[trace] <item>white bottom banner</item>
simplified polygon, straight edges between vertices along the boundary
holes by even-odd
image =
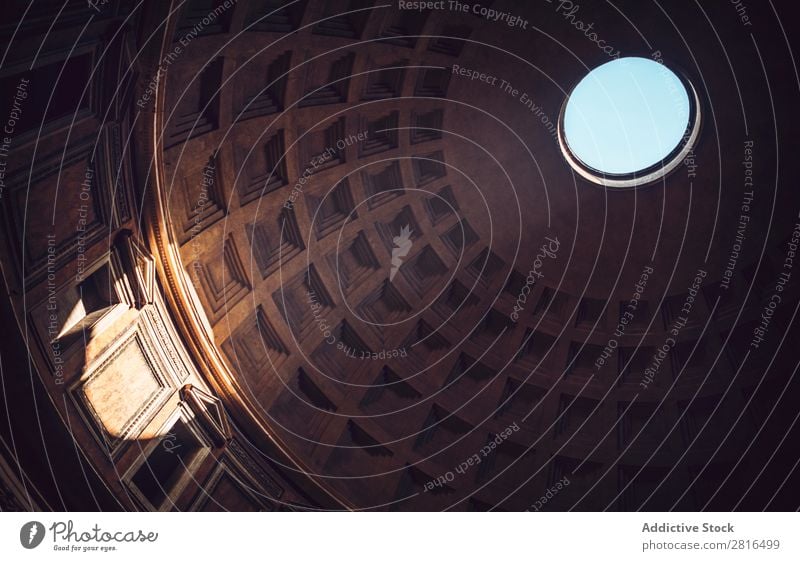
[[[535,559],[552,556],[575,560],[581,555],[610,559],[683,559],[800,559],[797,532],[799,513],[494,513],[488,514],[442,513],[215,513],[136,514],[120,513],[0,513],[0,560],[89,557],[119,560],[197,555],[202,559],[237,556],[283,559],[314,559],[358,561],[424,559],[438,558],[459,560]]]

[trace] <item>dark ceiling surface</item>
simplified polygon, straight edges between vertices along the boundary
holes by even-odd
[[[709,480],[737,486],[742,449],[760,428],[756,403],[768,404],[777,389],[754,391],[763,375],[783,379],[794,362],[775,328],[773,336],[741,362],[785,256],[787,239],[797,218],[797,193],[786,180],[795,164],[788,152],[795,78],[786,42],[763,34],[780,20],[770,8],[759,9],[760,27],[745,24],[732,6],[699,4],[512,2],[482,3],[491,13],[516,15],[517,21],[448,8],[419,11],[365,2],[298,2],[263,18],[268,2],[238,5],[226,29],[194,41],[168,70],[165,157],[182,256],[208,314],[217,342],[264,420],[313,473],[362,508],[432,509],[459,508],[524,509],[562,477],[574,483],[558,497],[558,508],[692,508],[727,504]],[[556,127],[567,93],[590,69],[620,55],[662,60],[690,80],[701,96],[702,133],[686,163],[657,183],[630,190],[605,189],[578,178],[561,154]],[[211,184],[200,233],[192,234],[191,204]],[[394,240],[408,226],[410,247],[392,279]],[[783,300],[774,317],[790,318],[797,298]],[[752,146],[752,185],[743,163]],[[732,279],[725,272],[735,247],[736,261]]]
[[[589,1],[383,2],[379,0],[188,0],[111,9],[93,19],[92,33],[111,34],[120,19],[131,27],[136,93],[102,106],[115,76],[89,77],[91,55],[78,55],[70,72],[94,85],[81,112],[132,118],[130,137],[123,140],[138,198],[115,225],[148,227],[164,217],[185,285],[158,277],[189,357],[206,365],[188,323],[207,334],[223,367],[207,385],[216,388],[237,432],[276,443],[260,452],[277,471],[302,472],[348,508],[371,510],[658,510],[797,509],[796,403],[798,277],[795,252],[800,232],[796,102],[800,84],[793,53],[793,2]],[[592,68],[625,55],[661,61],[690,82],[700,98],[701,132],[687,159],[663,179],[631,189],[605,188],[579,177],[563,155],[557,130],[568,93]],[[31,38],[17,38],[20,61],[31,54],[55,3],[47,2],[30,22]],[[13,102],[16,56],[3,78],[8,105]],[[20,231],[45,231],[44,218],[33,212]],[[59,27],[49,40],[62,50],[73,38]],[[94,129],[80,119],[72,136],[89,138]],[[197,304],[181,316],[174,302]],[[22,170],[28,151],[13,163]],[[74,5],[63,13],[86,15]]]

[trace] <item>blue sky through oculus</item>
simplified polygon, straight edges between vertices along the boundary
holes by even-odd
[[[564,136],[572,153],[586,165],[605,173],[630,173],[637,172],[661,161],[681,142],[689,122],[690,106],[688,91],[678,77],[666,67],[650,59],[635,57],[626,57],[606,63],[594,69],[576,86],[567,103],[564,118]]]

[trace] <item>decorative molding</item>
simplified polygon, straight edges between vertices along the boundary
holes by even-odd
[[[377,166],[371,166],[373,170],[377,168],[379,170],[370,172],[367,168],[361,171],[362,181],[367,199],[367,205],[372,209],[389,201],[401,196],[405,193],[399,161],[395,160],[385,164],[377,164]]]
[[[238,147],[234,150],[237,157],[237,168],[241,170],[236,182],[236,186],[239,196],[241,205],[248,203],[282,187],[288,183],[288,173],[287,168],[284,135],[282,128],[269,138],[258,150],[250,151],[243,147]]]
[[[445,245],[453,254],[458,255],[479,241],[479,237],[466,219],[463,219],[451,227],[440,237]],[[520,293],[516,292],[515,296]]]
[[[448,268],[436,252],[430,245],[426,245],[422,250],[408,260],[406,264],[400,269],[400,272],[417,294],[421,295],[429,291],[440,278],[447,273]]]
[[[209,255],[203,260],[195,260],[187,267],[195,282],[199,283],[205,298],[204,302],[210,321],[216,323],[231,308],[244,298],[251,289],[251,285],[247,277],[245,268],[238,253],[233,235],[229,234],[222,244],[222,249],[213,255]]]
[[[474,287],[468,288],[458,280],[453,280],[432,307],[432,310],[436,312],[442,318],[449,320],[456,314],[462,312],[467,308],[472,307],[478,304],[480,299],[473,291]]]
[[[429,14],[428,12],[405,10],[387,11],[381,26],[380,36],[383,42],[399,46],[413,49],[417,43],[419,34],[421,35]]]
[[[290,352],[268,319],[260,304],[251,318],[246,320],[236,328],[232,334],[222,343],[222,347],[234,369],[246,378],[252,379],[262,373],[269,367],[275,369],[289,357]]]
[[[263,279],[271,274],[303,251],[305,247],[295,214],[293,209],[282,208],[277,217],[269,215],[255,224],[246,224],[245,229],[252,248],[252,254]]]
[[[424,237],[424,233],[410,205],[406,205],[388,222],[376,222],[375,226],[386,248],[390,254],[395,247],[393,241],[395,237],[400,235],[401,229],[409,226],[414,240]]]
[[[191,384],[186,384],[181,388],[180,393],[181,400],[189,409],[193,415],[193,419],[201,426],[214,445],[220,447],[225,445],[232,437],[227,415],[219,399]]]
[[[447,168],[444,163],[444,152],[440,150],[435,152],[423,154],[415,155],[412,160],[412,164],[414,172],[415,182],[418,187],[422,186],[447,176]]]
[[[277,476],[270,475],[265,467],[258,462],[234,439],[229,444],[228,448],[234,458],[245,468],[247,472],[255,476],[255,480],[259,486],[263,488],[268,496],[278,499],[283,495],[284,491],[283,487],[277,482]]]
[[[334,61],[329,68],[327,74],[323,70],[324,62],[318,59],[311,63],[306,65],[306,72],[304,92],[298,103],[298,108],[343,103],[347,101],[350,80],[353,70],[353,66],[355,59],[355,53],[348,53]],[[319,80],[322,75],[327,75],[327,80]]]
[[[95,143],[90,139],[68,147],[62,152],[56,152],[35,161],[31,173],[27,169],[14,172],[7,181],[9,200],[5,206],[7,229],[11,249],[16,255],[16,262],[26,264],[25,284],[34,284],[43,279],[50,265],[60,270],[67,262],[74,261],[78,252],[93,245],[113,228],[111,208],[109,202],[108,165],[105,142]],[[55,227],[51,225],[52,212],[63,212]],[[45,235],[51,231],[56,243],[52,250]],[[33,231],[40,232],[34,239],[27,234]],[[66,183],[73,185],[70,190],[62,190]],[[55,190],[62,186],[61,196],[57,197]],[[52,252],[55,262],[47,262]],[[25,248],[24,259],[18,248]],[[53,209],[54,201],[59,201],[58,208]],[[82,192],[86,192],[90,195],[84,200]]]
[[[174,38],[176,42],[185,36],[206,36],[225,33],[229,31],[233,13],[226,0],[186,0],[181,9],[176,28]],[[212,19],[207,16],[212,12],[217,16]],[[206,22],[211,19],[210,23]]]
[[[368,326],[380,333],[386,325],[400,322],[414,310],[394,284],[386,280],[366,296],[356,309],[361,319],[366,320]]]
[[[133,194],[133,188],[135,184],[129,162],[123,146],[123,137],[122,128],[116,121],[108,124],[106,128],[107,134],[102,135],[106,144],[110,163],[109,170],[110,176],[109,185],[113,186],[113,196],[115,215],[115,223],[119,225],[123,224],[132,218],[131,209]]]
[[[158,349],[164,353],[164,357],[171,367],[168,371],[172,377],[175,384],[179,384],[188,378],[190,374],[191,363],[180,355],[175,344],[177,334],[172,332],[171,326],[168,331],[167,325],[159,312],[160,306],[146,306],[140,316],[140,321],[142,325],[148,329],[148,332],[157,337],[159,344]]]
[[[202,171],[198,170],[182,178],[180,184],[183,189],[176,189],[175,196],[177,205],[183,212],[185,218],[182,224],[175,228],[182,244],[195,238],[226,215],[227,209],[225,204],[224,189],[222,184],[223,176],[221,172],[221,160],[219,152],[214,152],[208,159]]]
[[[417,81],[415,86],[414,95],[418,97],[435,97],[446,98],[447,94],[451,73],[449,68],[419,68],[417,76]]]
[[[250,0],[250,10],[245,20],[244,29],[250,31],[280,33],[288,33],[297,29],[301,23],[307,4],[307,0],[300,0],[289,5],[283,0]]]
[[[296,483],[302,485],[308,495],[321,505],[331,508],[353,508],[351,502],[329,485],[309,475],[310,471],[301,459],[276,436],[260,415],[257,404],[253,403],[227,363],[208,323],[198,297],[183,266],[177,243],[174,238],[165,186],[168,184],[161,141],[166,106],[166,92],[162,81],[156,91],[154,111],[150,120],[140,120],[140,138],[150,139],[142,147],[142,161],[152,161],[153,173],[147,176],[152,184],[147,185],[145,202],[149,205],[144,224],[156,256],[157,274],[162,285],[170,312],[183,339],[204,380],[208,383],[248,436],[254,440],[260,449],[276,455],[287,463]],[[160,50],[149,55],[152,72],[172,47],[169,39],[173,34],[176,19],[174,15],[167,20]],[[235,452],[239,447],[234,439],[227,447]],[[256,472],[257,466],[252,466],[249,471]],[[278,494],[283,491],[278,487]]]
[[[70,387],[68,392],[101,446],[107,448],[110,455],[115,458],[136,438],[156,412],[166,401],[173,389],[172,381],[166,373],[170,370],[160,361],[156,350],[138,322],[86,368],[85,374]],[[138,382],[139,395],[133,392]]]
[[[195,75],[189,78],[190,82],[185,89],[181,89],[182,97],[176,104],[173,111],[169,115],[168,128],[164,140],[164,146],[168,148],[176,145],[216,129],[219,124],[219,96],[223,73],[224,60],[221,56],[211,61]]]
[[[345,290],[351,289],[372,272],[381,268],[379,263],[363,230],[362,229],[350,242],[341,244],[344,249],[340,251],[334,251],[325,257],[334,272],[339,283]]]
[[[224,456],[218,460],[214,470],[205,482],[201,485],[196,497],[188,509],[190,511],[229,511],[224,502],[231,497],[231,491],[237,493],[241,499],[252,505],[252,511],[275,511],[275,506],[273,502],[265,499],[262,493],[253,488],[258,486],[249,480],[238,466],[238,462],[231,458]],[[216,492],[227,482],[227,492],[223,490],[223,497],[215,497]],[[243,508],[236,511],[248,511]],[[208,509],[212,504],[215,508]]]
[[[344,148],[340,148],[341,142],[347,136],[346,119],[342,115],[325,128],[314,128],[308,131],[298,129],[299,168],[298,172],[300,177],[312,175],[346,162],[346,152]]]
[[[309,217],[312,221],[318,240],[340,228],[347,220],[354,221],[358,216],[355,206],[350,185],[349,178],[345,177],[330,190],[318,196],[309,192],[307,206]]]
[[[237,106],[234,112],[234,120],[238,122],[257,117],[273,115],[283,110],[285,106],[286,89],[288,81],[292,51],[286,51],[273,60],[263,71],[264,79],[256,82],[255,86],[246,90],[235,88],[234,93],[238,100]],[[241,60],[242,69],[237,73],[237,77],[243,80],[250,80],[250,75],[254,72],[258,73],[261,69],[257,63],[249,59]]]
[[[486,246],[469,264],[465,269],[468,274],[478,281],[484,286],[488,286],[502,271],[506,265],[504,261]]]
[[[364,82],[364,87],[361,96],[361,100],[376,100],[393,98],[401,96],[408,60],[403,59],[388,65],[379,67],[371,68],[366,75]]]
[[[147,247],[137,238],[133,236],[131,230],[123,230],[117,236],[114,242],[114,250],[111,255],[111,261],[115,279],[125,280],[121,287],[123,292],[122,297],[129,306],[139,309],[154,302],[155,294],[155,269],[154,260]]]
[[[307,269],[285,283],[272,293],[272,298],[279,313],[292,331],[299,334],[305,333],[313,324],[314,317],[322,317],[335,307],[334,302],[315,267],[312,263]],[[320,306],[315,310],[311,310],[314,304]]]
[[[425,206],[430,218],[432,224],[436,224],[449,216],[458,212],[459,206],[457,201],[450,186],[446,185],[440,189],[436,195],[425,199]]]
[[[325,0],[322,11],[315,19],[319,21],[313,28],[314,34],[353,39],[360,39],[372,11],[368,8],[372,6],[372,0]]]
[[[361,117],[361,128],[367,132],[366,138],[359,144],[359,158],[361,158],[398,148],[399,144],[399,111],[393,111],[376,119],[370,120],[366,117]]]
[[[443,54],[454,57],[459,57],[466,43],[466,39],[472,34],[472,28],[466,25],[453,25],[445,24],[440,29],[437,37],[433,37],[429,40],[428,47],[429,51]]]
[[[149,510],[160,511],[183,510],[185,505],[181,498],[187,488],[196,484],[196,477],[211,455],[210,445],[202,428],[189,409],[179,405],[168,419],[158,430],[157,436],[139,448],[140,454],[121,477],[121,481],[131,492],[136,501]],[[147,489],[142,488],[141,483],[156,484],[150,490],[156,496],[148,496]],[[171,463],[172,472],[166,474],[161,471]],[[151,463],[150,458],[157,454],[161,456]],[[151,499],[162,498],[157,503]],[[157,477],[166,477],[162,481]],[[178,461],[171,461],[173,457]]]
[[[440,108],[425,112],[412,111],[411,117],[410,138],[410,142],[412,145],[441,139],[443,134],[442,130],[443,128],[444,110]]]

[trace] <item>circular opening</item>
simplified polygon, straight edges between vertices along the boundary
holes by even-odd
[[[698,100],[694,89],[689,82],[659,62],[640,57],[626,57],[606,63],[592,70],[581,80],[570,94],[565,104],[560,121],[559,136],[563,152],[574,169],[593,182],[612,187],[629,187],[644,184],[658,179],[679,165],[691,148],[699,130]]]

